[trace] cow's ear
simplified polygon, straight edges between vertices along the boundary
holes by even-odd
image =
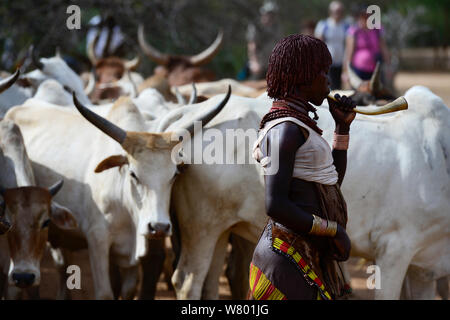
[[[72,213],[69,209],[54,202],[52,202],[51,207],[51,221],[58,227],[62,229],[70,230],[71,229],[76,229],[78,226],[78,224]]]
[[[95,173],[99,173],[105,170],[107,170],[115,167],[119,167],[119,168],[123,165],[125,165],[129,164],[128,159],[126,156],[122,155],[115,155],[107,158],[103,160],[99,163],[95,169]]]

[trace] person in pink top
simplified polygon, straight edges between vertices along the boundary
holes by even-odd
[[[367,22],[368,15],[366,11],[366,6],[358,12],[356,19],[356,24],[348,29],[346,41],[346,50],[344,58],[344,64],[343,81],[348,83],[348,66],[363,80],[369,80],[376,66],[377,62],[390,64],[390,55],[383,37],[382,29],[368,29]]]

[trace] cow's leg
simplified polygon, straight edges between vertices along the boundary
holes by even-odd
[[[2,297],[6,297],[7,293],[8,285],[8,274],[10,266],[10,259],[9,248],[7,240],[7,236],[3,235],[1,236],[0,237],[0,300]]]
[[[204,280],[208,272],[214,252],[216,244],[221,232],[216,234],[212,233],[206,239],[200,232],[196,234],[190,234],[188,238],[182,241],[181,253],[179,262],[172,278],[172,282],[176,291],[177,299],[184,300],[188,299],[193,300],[197,300],[201,299],[201,296]]]
[[[449,296],[449,285],[448,281],[449,281],[448,277],[443,277],[436,280],[437,284],[437,291],[440,296],[442,299],[443,300],[448,300]]]
[[[70,290],[68,290],[67,285],[68,274],[67,273],[67,267],[71,264],[72,258],[72,253],[70,250],[61,248],[54,248],[50,247],[50,253],[59,276],[59,286],[56,298],[58,300],[70,300],[71,298]]]
[[[226,230],[219,238],[216,245],[213,258],[211,262],[210,268],[204,283],[202,294],[202,299],[207,300],[219,300],[219,278],[222,273],[226,255],[229,236],[230,232]]]
[[[375,300],[396,300],[400,298],[403,280],[405,276],[412,258],[413,253],[405,249],[408,247],[397,240],[397,242],[392,241],[386,244],[383,254],[376,257],[375,262],[379,268],[380,284],[381,289],[375,289]],[[396,238],[401,240],[401,237]]]
[[[435,280],[429,279],[425,279],[419,275],[414,272],[408,271],[404,280],[402,289],[401,294],[401,299],[414,300],[433,300],[435,297],[436,289]]]
[[[132,300],[136,296],[138,287],[139,277],[139,267],[137,264],[136,266],[124,267],[120,267],[120,274],[122,282],[121,283],[121,295],[122,299],[127,300]]]
[[[249,268],[255,247],[255,244],[247,240],[236,234],[232,233],[230,238],[232,247],[227,266],[226,273],[230,286],[233,300],[234,299],[242,300],[246,298],[249,288]]]
[[[109,271],[111,286],[113,291],[113,295],[115,300],[118,300],[121,295],[122,285],[122,281],[121,276],[120,269],[114,262],[110,254],[110,259],[109,263],[110,271]]]
[[[165,239],[150,239],[146,242],[148,246],[147,253],[145,256],[141,258],[141,264],[143,273],[141,290],[139,297],[140,300],[153,300],[155,297],[157,283],[159,279],[160,275],[162,271],[166,256],[165,249]]]
[[[108,299],[113,299],[113,294],[110,281],[109,272],[109,258],[110,244],[108,240],[107,231],[100,228],[90,232],[87,235],[88,249],[94,285],[95,294],[95,298],[99,300]]]
[[[8,284],[8,275],[0,271],[0,300],[6,295],[6,291]]]

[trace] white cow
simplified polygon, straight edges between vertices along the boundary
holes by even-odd
[[[182,123],[184,118],[183,111],[188,117],[188,121],[174,129],[188,128],[192,132],[192,123],[196,120],[202,120],[207,123],[225,104],[228,98],[205,109],[181,108],[156,121],[145,122],[137,107],[132,103],[131,99],[122,97],[114,105],[108,113],[108,121],[80,106],[84,116],[110,136],[105,135],[80,116],[75,110],[47,105],[43,105],[39,107],[26,105],[13,108],[7,113],[6,118],[14,120],[22,130],[29,155],[33,162],[37,181],[44,183],[57,177],[64,177],[66,184],[66,192],[59,194],[58,201],[74,211],[83,237],[87,240],[96,298],[101,299],[113,298],[109,277],[109,253],[121,270],[123,298],[132,298],[135,294],[138,277],[138,260],[145,252],[145,237],[168,235],[172,231],[168,213],[171,187],[178,168],[171,162],[171,147],[178,141],[171,141],[172,132],[166,130],[173,122]]]
[[[435,280],[450,273],[450,161],[449,157],[450,143],[450,111],[439,98],[423,87],[414,87],[405,94],[410,110],[393,115],[372,117],[358,115],[351,129],[351,141],[348,156],[348,166],[342,189],[348,205],[349,222],[347,228],[352,244],[352,254],[362,256],[375,261],[381,271],[381,289],[375,292],[376,299],[398,299],[407,270],[410,285],[421,288],[423,293],[420,298],[433,298],[432,290]],[[189,166],[174,185],[173,200],[180,226],[181,246],[181,258],[172,279],[177,292],[177,297],[183,299],[196,299],[203,298],[217,298],[217,279],[221,272],[228,234],[230,230],[255,243],[266,221],[262,176],[258,175],[256,165],[213,165],[199,164]],[[257,128],[262,115],[267,112],[271,104],[269,100],[233,97],[223,112],[209,126],[224,132],[224,128]],[[319,108],[319,126],[324,129],[324,138],[331,142],[334,123],[326,108]],[[412,269],[421,270],[420,277],[410,275]],[[225,152],[237,152],[240,147]]]
[[[228,86],[231,86],[234,95],[242,96],[247,97],[255,97],[260,94],[260,90],[254,88],[241,83],[233,79],[220,79],[222,80],[207,82],[200,82],[196,84],[198,93],[198,95],[207,97],[209,98],[216,95],[226,93]],[[178,87],[179,92],[184,95],[189,95],[191,88],[190,84],[186,84]],[[172,90],[175,95],[175,87],[173,87]]]

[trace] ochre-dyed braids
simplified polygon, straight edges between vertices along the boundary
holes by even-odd
[[[289,116],[295,117],[303,122],[319,133],[321,133],[314,120],[307,116],[307,112],[315,112],[315,108],[306,102],[301,103],[301,107],[306,111],[306,115],[295,108],[291,108],[286,99],[295,98],[298,93],[298,89],[300,85],[310,85],[316,76],[322,71],[328,69],[332,61],[331,56],[324,42],[311,36],[299,34],[295,34],[284,38],[277,43],[273,50],[269,59],[268,70],[266,76],[268,96],[276,100],[273,107],[263,119],[260,126],[262,128],[266,122],[277,118]]]

